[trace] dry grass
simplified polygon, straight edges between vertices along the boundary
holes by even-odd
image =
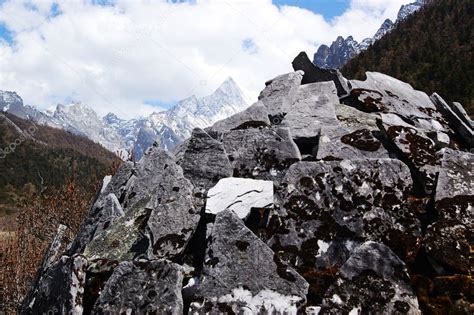
[[[42,261],[44,254],[53,238],[59,225],[64,223],[69,229],[71,238],[77,231],[87,212],[92,199],[99,186],[93,187],[90,192],[85,192],[72,181],[68,181],[67,185],[56,191],[27,198],[28,202],[23,206],[17,218],[16,232],[0,232],[0,284],[0,309],[8,314],[15,313],[18,306],[27,292],[36,274],[38,267]]]

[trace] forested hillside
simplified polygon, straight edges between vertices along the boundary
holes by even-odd
[[[349,78],[365,79],[365,71],[376,71],[388,74],[411,84],[417,89],[431,93],[436,91],[449,102],[456,101],[461,102],[472,117],[474,113],[474,83],[472,79],[474,75],[474,4],[472,0],[434,0],[399,24],[393,31],[382,38],[367,50],[358,55],[342,68],[343,74]]]
[[[99,145],[83,137],[77,136],[62,130],[34,124],[10,114],[0,114],[0,230],[12,228],[12,216],[21,205],[24,198],[33,194],[57,189],[63,186],[69,181],[74,181],[78,186],[88,190],[109,171],[112,164],[117,161],[117,157]]]

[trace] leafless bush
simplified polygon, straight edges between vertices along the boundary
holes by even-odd
[[[71,240],[78,230],[88,211],[90,204],[101,184],[100,180],[91,185],[90,189],[86,191],[77,184],[74,180],[70,179],[64,186],[53,191],[48,191],[28,197],[17,219],[17,228],[14,232],[0,234],[0,313],[4,312],[8,314],[15,313],[17,308],[30,286],[42,261],[44,254],[53,238],[60,223],[66,225],[68,229],[67,237]],[[114,174],[121,163],[114,163],[110,172]]]

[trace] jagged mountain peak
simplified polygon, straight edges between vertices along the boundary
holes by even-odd
[[[103,117],[103,120],[108,123],[113,123],[118,121],[122,121],[124,120],[120,118],[115,114],[111,112],[109,113]]]
[[[201,98],[194,95],[180,101],[174,106],[168,110],[153,113],[147,117],[128,120],[122,119],[114,113],[109,113],[101,118],[91,107],[79,101],[75,101],[68,104],[58,104],[54,111],[46,113],[41,112],[30,106],[24,106],[20,97],[14,92],[0,92],[0,109],[4,108],[14,115],[27,119],[33,119],[42,124],[57,128],[64,129],[73,133],[83,135],[107,148],[113,152],[120,152],[134,150],[135,156],[138,160],[150,145],[157,140],[161,147],[170,150],[179,144],[190,135],[192,130],[197,127],[202,128],[208,127],[217,121],[228,117],[248,107],[249,100],[233,78],[229,77],[211,94]]]
[[[397,21],[401,21],[421,8],[425,3],[425,1],[421,0],[417,0],[414,2],[409,4],[403,5],[401,7],[398,13],[397,17]]]
[[[408,16],[412,14],[424,5],[425,1],[421,0],[417,0],[414,2],[406,5],[402,5],[398,13],[398,16],[396,22],[391,21],[390,19],[386,19],[382,24],[372,38],[366,38],[359,43],[350,36],[345,39],[341,36],[338,36],[336,40],[329,46],[322,44],[314,55],[313,63],[319,67],[327,69],[337,69],[341,67],[360,52],[365,50],[382,37],[393,29],[397,23],[403,20]]]

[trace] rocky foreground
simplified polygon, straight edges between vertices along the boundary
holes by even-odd
[[[73,244],[64,244],[62,236],[67,228],[61,225],[21,309],[21,313],[176,314],[403,314],[442,313],[473,314],[471,273],[472,260],[474,184],[473,125],[460,104],[447,105],[437,93],[430,97],[407,84],[379,73],[368,73],[365,81],[348,81],[337,72],[317,69],[302,52],[292,63],[296,71],[268,81],[257,102],[244,111],[203,130],[199,129],[172,154],[153,146],[138,163],[124,163],[112,179],[107,178]]]

